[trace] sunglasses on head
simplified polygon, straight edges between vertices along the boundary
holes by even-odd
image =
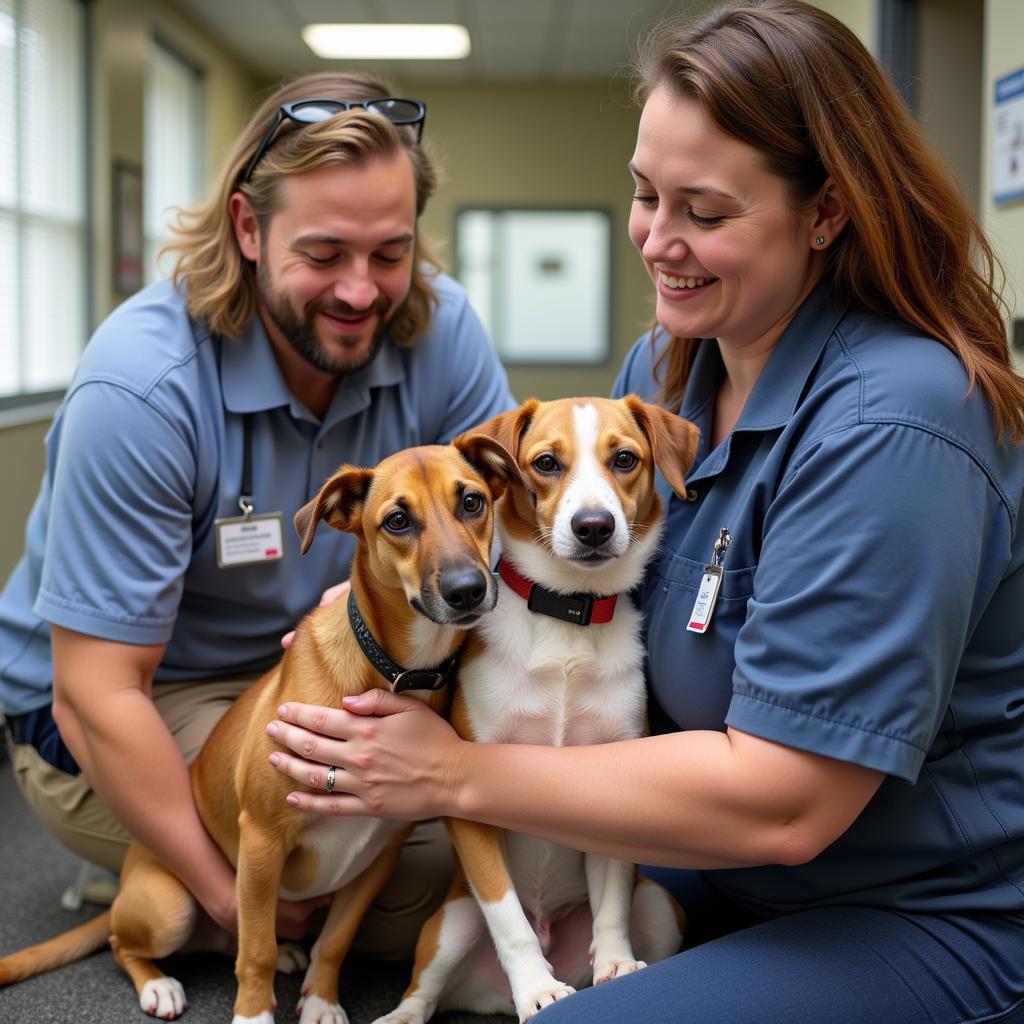
[[[384,97],[363,101],[345,101],[329,99],[310,99],[284,104],[279,107],[239,180],[239,184],[248,183],[255,168],[266,152],[284,120],[289,119],[301,124],[312,124],[326,120],[342,112],[354,109],[363,109],[385,117],[397,126],[416,126],[418,143],[421,139],[426,113],[426,105],[421,101],[395,97]]]

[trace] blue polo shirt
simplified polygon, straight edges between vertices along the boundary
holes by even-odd
[[[736,728],[795,748],[873,768],[889,776],[849,831],[808,865],[715,871],[713,884],[749,908],[768,913],[838,902],[937,910],[1024,909],[1024,450],[996,443],[989,409],[950,350],[906,326],[832,303],[822,285],[806,301],[771,354],[731,434],[714,451],[707,448],[714,393],[723,371],[716,342],[702,341],[679,414],[699,425],[703,439],[687,481],[690,500],[679,500],[659,481],[668,508],[664,541],[639,595],[647,623],[649,681],[661,730]],[[723,526],[732,534],[721,591],[707,633],[686,631],[701,577]],[[666,339],[643,339],[633,347],[614,390],[656,399],[652,366]]]
[[[372,363],[343,380],[322,422],[288,391],[258,317],[236,342],[216,337],[185,313],[183,298],[168,281],[147,288],[121,306],[101,325],[87,347],[46,440],[46,475],[28,522],[26,552],[0,596],[0,706],[18,716],[50,704],[50,624],[117,642],[168,645],[155,677],[162,682],[262,671],[280,656],[279,638],[317,603],[322,592],[347,576],[355,538],[321,525],[309,554],[302,558],[291,519],[341,463],[369,466],[407,445],[448,442],[454,435],[514,405],[503,370],[461,287],[443,275],[432,280],[440,302],[428,330],[411,349],[385,343]],[[284,555],[279,561],[219,569],[213,520],[237,515],[243,469],[243,419],[249,414],[252,426],[252,490],[255,513],[283,512]]]

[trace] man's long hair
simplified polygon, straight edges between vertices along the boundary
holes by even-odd
[[[257,270],[239,251],[229,210],[229,197],[238,190],[246,196],[264,234],[277,207],[282,180],[326,166],[357,166],[379,157],[388,157],[405,150],[412,164],[415,179],[417,219],[437,186],[437,170],[417,140],[416,128],[395,126],[383,116],[356,109],[307,126],[286,118],[246,184],[238,181],[281,104],[310,99],[360,101],[389,96],[386,84],[366,74],[328,72],[306,75],[274,90],[257,108],[233,148],[214,185],[210,199],[190,210],[179,211],[172,239],[161,250],[177,255],[171,277],[184,292],[189,315],[208,324],[212,332],[236,339],[256,312]],[[430,267],[439,267],[417,230],[410,292],[389,320],[388,334],[396,344],[412,344],[428,325],[436,297],[427,278]]]

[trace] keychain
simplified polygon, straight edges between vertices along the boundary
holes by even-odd
[[[714,544],[711,562],[704,569],[704,573],[686,629],[701,634],[707,631],[724,575],[722,565],[726,553],[733,540],[728,529],[723,527]]]

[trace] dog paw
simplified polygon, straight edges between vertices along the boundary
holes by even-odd
[[[521,1023],[530,1019],[543,1008],[574,993],[576,989],[553,980],[553,984],[516,997],[516,1009]]]
[[[615,959],[594,965],[593,983],[597,985],[621,976],[639,971],[647,966],[646,962],[630,959]]]
[[[188,1006],[183,987],[175,978],[166,976],[147,981],[139,995],[140,1008],[151,1016],[167,1020],[173,1020],[180,1016]]]
[[[425,1024],[432,1014],[433,1004],[428,1004],[422,999],[418,997],[408,997],[403,999],[397,1008],[390,1013],[375,1020],[372,1024]]]
[[[297,944],[288,942],[280,944],[278,948],[277,965],[276,971],[288,975],[295,974],[306,969],[309,964],[309,958],[305,950]]]
[[[255,1017],[249,1017],[235,1014],[232,1019],[232,1024],[274,1024],[274,1014],[270,1011],[264,1011]]]
[[[299,1024],[349,1024],[349,1019],[341,1006],[335,1003],[329,1003],[320,997],[314,996],[305,996],[300,1000],[296,1011],[299,1016]]]

